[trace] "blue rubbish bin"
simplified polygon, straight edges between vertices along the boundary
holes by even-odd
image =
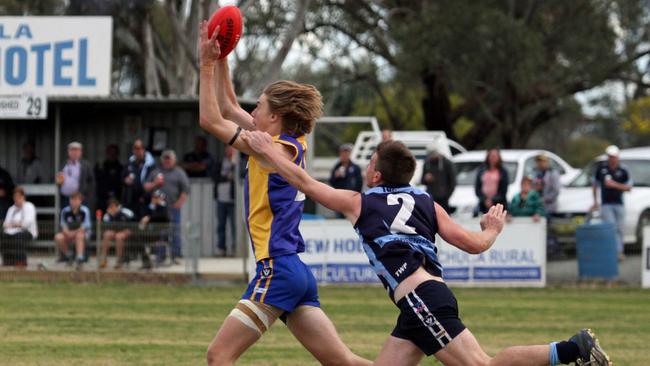
[[[613,279],[618,276],[618,270],[616,233],[614,224],[609,222],[580,224],[576,229],[576,242],[578,262],[579,278],[596,278]]]

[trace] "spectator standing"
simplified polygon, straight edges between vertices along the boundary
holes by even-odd
[[[94,209],[95,183],[95,179],[92,165],[87,161],[82,159],[82,151],[83,147],[81,143],[75,141],[68,144],[67,149],[68,155],[68,159],[62,170],[57,175],[56,183],[60,185],[60,191],[62,199],[62,207],[68,206],[72,194],[76,192],[80,192],[85,200],[83,204],[90,209]]]
[[[76,251],[76,269],[80,270],[85,259],[85,253],[86,241],[90,238],[91,230],[91,216],[89,207],[82,205],[83,199],[83,194],[79,192],[75,192],[70,195],[69,206],[64,207],[61,212],[60,221],[61,231],[55,235],[55,241],[59,250],[62,255],[58,262],[66,261],[70,266],[75,260],[75,253]],[[68,250],[68,246],[71,242],[75,244],[75,252]]]
[[[625,259],[624,255],[623,228],[625,216],[624,204],[622,194],[632,189],[632,181],[627,169],[619,163],[619,149],[616,145],[611,145],[606,148],[607,161],[599,165],[596,170],[593,181],[593,195],[594,203],[591,210],[600,209],[603,221],[613,223],[616,229],[617,249],[620,261]],[[600,191],[601,204],[599,206],[597,195],[598,188]]]
[[[536,157],[536,169],[534,173],[534,188],[540,195],[543,202],[546,215],[547,225],[547,254],[550,256],[558,256],[562,255],[555,235],[553,231],[551,223],[552,217],[557,209],[557,200],[561,189],[560,176],[559,172],[551,167],[549,157],[542,153]]]
[[[342,144],[339,149],[339,160],[336,165],[332,169],[329,182],[332,187],[339,189],[354,190],[352,191],[361,192],[363,184],[363,180],[360,167],[351,161],[351,156],[353,145],[351,144]]]
[[[508,173],[502,165],[502,161],[499,149],[494,148],[488,150],[484,164],[478,170],[475,182],[475,193],[479,199],[478,212],[485,213],[494,205],[501,203],[507,209],[507,192],[509,180]]]
[[[12,204],[12,194],[14,187],[14,183],[12,178],[10,174],[4,169],[0,166],[0,220],[4,220],[5,217],[9,208]]]
[[[432,143],[427,146],[427,151],[428,155],[423,167],[423,173],[421,179],[421,184],[425,185],[427,191],[432,198],[445,209],[446,212],[450,213],[449,200],[455,189],[456,185],[456,171],[453,163],[438,151],[438,147]]]
[[[194,150],[184,155],[182,167],[190,178],[210,177],[214,167],[215,161],[211,154],[206,150],[207,146],[207,141],[205,137],[201,136],[196,136],[195,141]]]
[[[234,154],[235,150],[232,146],[226,146],[224,153],[225,155],[219,166],[217,171],[215,191],[217,206],[217,215],[218,223],[217,234],[218,238],[217,249],[217,255],[226,255],[230,253],[234,253],[235,245],[226,245],[226,231],[227,223],[229,223],[233,244],[237,242],[235,238],[236,234],[234,216],[235,206],[234,208],[235,188],[234,182],[235,170]]]
[[[35,155],[34,146],[31,142],[25,142],[22,147],[22,158],[19,165],[16,180],[18,184],[36,184],[43,183],[44,181],[41,162]]]
[[[357,192],[361,192],[363,184],[363,180],[360,167],[351,161],[351,154],[354,145],[347,143],[340,146],[339,151],[339,160],[332,170],[330,176],[329,184],[336,189],[341,189],[352,190]],[[337,213],[337,218],[345,218],[341,213]]]
[[[532,217],[534,222],[538,222],[541,217],[545,215],[545,211],[543,203],[538,192],[532,188],[532,178],[526,176],[522,178],[520,192],[513,197],[508,210],[509,217]]]
[[[38,236],[36,217],[36,211],[33,204],[25,200],[25,191],[20,187],[16,187],[13,191],[13,197],[14,205],[10,207],[4,220],[3,225],[3,232],[0,238],[0,250],[2,253],[3,266],[12,265],[23,268],[27,266],[26,248],[26,244]]]
[[[148,201],[148,193],[144,190],[144,185],[149,175],[155,168],[155,160],[150,152],[146,151],[142,139],[136,139],[133,144],[132,149],[133,154],[129,159],[127,166],[124,170],[123,183],[124,181],[123,197],[122,201],[126,207],[130,209],[135,214],[136,218],[142,217],[146,212]]]
[[[121,199],[123,186],[122,179],[124,167],[119,160],[119,147],[115,144],[111,144],[106,147],[106,159],[100,164],[96,164],[95,169],[95,175],[97,182],[97,208],[105,212],[107,208],[107,201],[111,198]]]
[[[548,216],[557,210],[557,199],[561,190],[560,176],[559,172],[551,167],[549,158],[546,154],[541,154],[536,157],[536,169],[534,173],[534,188],[540,195],[543,201],[545,211]]]
[[[167,196],[166,201],[170,211],[173,229],[172,262],[177,263],[176,258],[182,257],[181,250],[180,225],[181,221],[181,210],[188,197],[190,186],[188,177],[184,170],[176,165],[177,161],[176,155],[173,150],[164,150],[161,156],[161,167],[155,169],[150,173],[146,183],[144,185],[145,190],[149,192],[159,189]]]
[[[99,263],[100,268],[106,268],[108,252],[111,241],[115,241],[116,253],[117,261],[114,268],[120,270],[126,261],[125,254],[125,242],[131,236],[130,223],[134,221],[134,213],[130,210],[121,206],[119,201],[114,198],[110,198],[107,203],[107,208],[102,220],[104,230],[102,236],[102,257]]]

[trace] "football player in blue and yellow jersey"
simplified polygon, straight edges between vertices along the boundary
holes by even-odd
[[[417,163],[411,152],[399,141],[388,140],[379,144],[367,168],[366,177],[370,190],[362,194],[354,191],[335,189],[313,179],[304,171],[287,162],[273,147],[271,136],[261,131],[244,132],[242,139],[293,185],[320,204],[343,214],[354,226],[361,239],[370,263],[400,312],[394,329],[373,365],[417,365],[425,355],[434,355],[443,365],[547,365],[568,364],[610,366],[610,361],[590,329],[583,329],[568,340],[544,345],[522,346],[506,348],[492,357],[485,353],[474,336],[460,321],[457,300],[443,280],[443,268],[438,259],[435,238],[437,233],[447,242],[469,253],[480,253],[490,248],[503,228],[506,213],[501,204],[492,207],[480,220],[481,231],[469,231],[450,219],[446,211],[425,192],[409,185]]]
[[[224,142],[231,145],[249,156],[244,193],[247,223],[256,259],[256,274],[239,302],[224,322],[208,348],[208,365],[231,365],[280,317],[298,340],[323,364],[352,365],[368,365],[372,363],[355,355],[343,344],[331,322],[320,308],[315,277],[297,254],[304,251],[304,243],[298,228],[303,209],[304,195],[278,174],[240,138],[241,129],[265,131],[273,136],[274,147],[283,158],[301,169],[305,168],[305,153],[307,149],[305,134],[309,133],[322,112],[321,95],[315,87],[288,81],[278,81],[267,86],[258,100],[256,109],[249,115],[238,104],[231,83],[226,59],[218,60],[220,52],[215,36],[219,33],[216,29],[212,38],[208,39],[206,22],[202,22],[200,33],[200,126]]]

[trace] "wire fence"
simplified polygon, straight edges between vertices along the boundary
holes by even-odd
[[[170,223],[105,223],[98,220],[92,223],[92,229],[74,228],[63,230],[52,222],[38,223],[38,235],[34,238],[29,232],[22,230],[4,230],[0,236],[0,252],[1,256],[0,279],[38,279],[53,280],[62,278],[85,281],[126,280],[160,282],[189,282],[212,276],[221,279],[243,279],[245,275],[241,258],[201,258],[200,227],[189,222],[181,225]]]

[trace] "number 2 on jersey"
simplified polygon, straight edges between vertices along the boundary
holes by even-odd
[[[417,234],[415,228],[406,224],[410,217],[415,206],[415,201],[413,197],[406,193],[400,193],[396,194],[389,194],[387,197],[387,205],[396,205],[400,204],[399,198],[401,201],[401,207],[392,223],[390,227],[391,232],[394,233]]]

